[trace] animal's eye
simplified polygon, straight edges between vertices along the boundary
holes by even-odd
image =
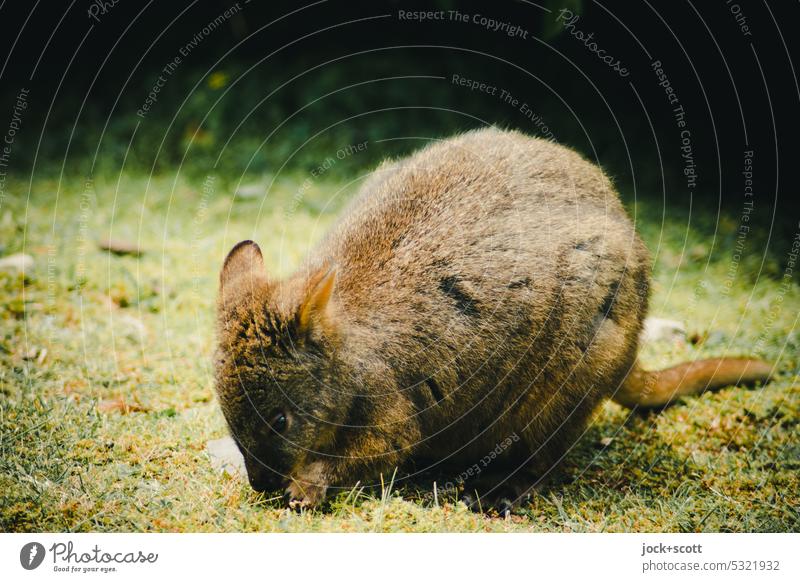
[[[286,415],[282,412],[277,412],[279,413],[275,414],[270,422],[272,429],[279,433],[281,433],[287,428],[288,422]]]

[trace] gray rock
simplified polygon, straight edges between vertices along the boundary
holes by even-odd
[[[230,437],[226,437],[221,439],[212,440],[208,442],[206,448],[212,465],[215,470],[233,476],[247,477],[244,460],[234,440]]]
[[[23,271],[25,272],[32,271],[35,265],[34,258],[30,255],[22,253],[17,253],[0,259],[0,270],[7,271]]]
[[[677,340],[685,341],[687,333],[685,326],[679,321],[657,318],[653,317],[649,317],[645,320],[643,329],[640,338],[642,342],[671,342]]]
[[[258,183],[252,183],[250,184],[244,184],[239,187],[236,192],[236,199],[256,199],[266,195],[266,189],[265,185]]]
[[[116,317],[115,320],[119,325],[120,330],[124,336],[133,341],[144,342],[147,336],[147,328],[141,320],[129,314],[123,314]]]

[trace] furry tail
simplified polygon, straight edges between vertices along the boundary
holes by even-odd
[[[642,370],[636,363],[622,385],[613,396],[613,400],[623,406],[645,408],[662,408],[674,402],[680,397],[736,384],[750,384],[769,381],[772,374],[772,365],[760,360],[745,358],[717,358],[686,363],[662,370],[650,372]]]

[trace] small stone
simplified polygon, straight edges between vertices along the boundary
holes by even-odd
[[[142,251],[138,244],[120,239],[113,239],[109,238],[98,241],[98,247],[102,250],[110,251],[113,254],[122,256],[125,255],[129,255],[138,256],[142,254]]]
[[[685,326],[679,321],[651,317],[645,319],[643,330],[640,337],[642,342],[657,342],[666,341],[685,340],[687,333]]]
[[[236,192],[236,199],[254,199],[259,198],[265,195],[266,189],[263,184],[255,183],[240,186]]]
[[[159,481],[155,479],[147,479],[141,481],[139,485],[139,491],[146,494],[156,494],[162,491],[163,487]]]
[[[34,258],[30,255],[22,253],[17,253],[0,259],[0,270],[7,271],[21,271],[25,272],[33,270],[35,263]]]
[[[34,360],[36,357],[38,353],[38,349],[36,348],[31,348],[21,353],[21,359],[27,361]]]
[[[147,336],[147,328],[141,320],[129,314],[123,314],[118,316],[117,320],[120,325],[125,336],[129,339],[136,341],[144,342]]]
[[[237,476],[246,477],[247,474],[243,458],[234,440],[230,436],[225,438],[208,441],[206,448],[213,468],[217,471],[222,473],[226,473],[231,476]]]
[[[27,361],[31,361],[35,360],[38,365],[42,365],[47,357],[48,351],[46,348],[38,348],[34,347],[21,354],[21,359]]]

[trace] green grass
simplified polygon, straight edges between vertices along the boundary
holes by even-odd
[[[315,180],[300,202],[293,201],[305,175],[277,180],[265,202],[252,199],[230,202],[235,185],[217,179],[211,192],[170,176],[98,180],[82,204],[83,182],[35,180],[28,200],[28,183],[10,182],[0,217],[3,255],[23,251],[35,257],[36,268],[25,276],[0,271],[0,525],[4,531],[783,531],[800,529],[800,444],[797,439],[800,401],[797,315],[800,311],[800,290],[795,282],[782,287],[781,257],[768,256],[760,276],[762,235],[754,232],[726,293],[737,220],[721,219],[716,241],[711,239],[716,219],[695,213],[688,232],[686,212],[671,208],[662,225],[661,207],[642,201],[636,207],[637,222],[651,249],[658,249],[651,314],[686,321],[691,333],[709,334],[703,343],[649,346],[643,350],[644,363],[655,368],[699,355],[753,354],[778,362],[780,378],[762,389],[731,389],[690,399],[659,414],[631,416],[615,404],[604,405],[566,461],[563,483],[545,488],[508,521],[475,514],[446,496],[433,496],[430,484],[341,493],[319,511],[294,514],[282,509],[278,501],[252,492],[246,483],[214,472],[204,449],[207,441],[227,434],[214,396],[211,369],[217,271],[228,247],[244,238],[257,238],[274,273],[287,273],[324,231],[342,206],[344,195],[325,205],[340,184]],[[140,258],[112,256],[96,248],[96,240],[110,235],[140,242],[145,252]],[[120,397],[133,408],[126,413],[106,410],[102,403]]]

